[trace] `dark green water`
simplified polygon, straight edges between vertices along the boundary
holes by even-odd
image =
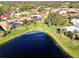
[[[71,57],[69,55],[62,51],[62,50],[56,43],[51,41],[50,39],[45,33],[41,32],[34,32],[36,33],[32,33],[26,34],[16,37],[12,40],[6,43],[4,44],[6,45],[2,45],[0,48],[0,57],[4,57],[5,58],[10,57],[14,58],[15,57],[20,57],[18,58],[24,57],[22,58],[27,57],[31,57],[29,58],[33,57],[37,58],[35,57],[42,58],[40,57],[49,58],[47,57],[52,58],[61,58],[59,57],[64,58],[66,58]]]

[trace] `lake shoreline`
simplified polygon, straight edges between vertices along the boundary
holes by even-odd
[[[45,36],[49,39],[45,40],[51,43],[51,44],[55,44],[56,45],[56,49],[60,49],[56,51],[62,51],[60,52],[61,54],[59,55],[63,55],[61,56],[68,58],[72,58],[68,55],[67,54],[67,53],[63,51],[65,50],[61,50],[63,49],[58,45],[57,46],[58,43],[50,36],[46,33],[44,32],[40,32],[36,31],[34,32],[25,33],[19,36],[16,36],[16,37],[5,43],[5,45],[2,46],[2,47],[6,45],[7,42],[8,45],[8,42],[12,42],[12,40],[16,41],[13,39],[18,38],[19,38],[21,36],[27,36],[33,34],[35,36],[39,37],[44,36],[41,34],[47,35]],[[42,33],[40,34],[37,33]],[[39,36],[40,35],[42,36]],[[18,39],[18,40],[19,40],[20,39]],[[22,40],[23,40],[23,39],[22,38]],[[53,50],[52,49],[52,51],[53,51]],[[63,56],[64,55],[66,56]]]

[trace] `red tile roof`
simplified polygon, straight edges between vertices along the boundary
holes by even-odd
[[[45,12],[44,14],[43,12],[43,16],[48,16],[49,13]]]
[[[9,17],[10,17],[11,13],[6,13],[2,15],[1,14],[0,18]]]
[[[37,9],[33,9],[30,11],[34,12],[37,12]]]

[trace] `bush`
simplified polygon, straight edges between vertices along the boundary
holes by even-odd
[[[56,32],[59,33],[61,32],[61,29],[59,28],[58,27]]]
[[[76,33],[73,37],[74,40],[79,40],[79,35],[77,34]]]
[[[4,31],[4,36],[5,36],[10,33],[11,33],[10,29],[9,31]]]
[[[70,31],[68,31],[67,34],[68,37],[72,39],[73,37],[73,33]]]

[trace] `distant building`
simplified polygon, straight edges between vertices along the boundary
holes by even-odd
[[[16,8],[16,12],[19,12],[19,8]]]
[[[70,8],[69,7],[68,12],[79,12],[74,8]]]
[[[72,19],[71,21],[73,24],[75,26],[79,28],[79,19]]]
[[[71,17],[71,21],[70,21],[73,25],[72,26],[64,27],[67,31],[76,32],[74,31],[79,32],[79,16],[76,14],[72,14],[70,15]]]
[[[67,15],[67,11],[60,11],[59,14],[65,16]]]
[[[79,14],[70,14],[69,17],[70,15],[71,19],[78,19],[79,18]]]
[[[2,21],[1,23],[0,21],[0,26],[6,31],[10,29],[8,23],[6,21]]]
[[[70,32],[74,32],[76,29],[76,27],[74,26],[66,26],[68,27],[64,27],[61,29],[66,29],[67,33],[69,30]]]
[[[41,14],[41,16],[47,18],[49,14],[49,12],[45,12]]]
[[[8,18],[3,15],[1,15],[0,18],[3,20],[8,20],[6,19]]]
[[[79,32],[79,27],[73,26],[69,26],[67,27],[63,27],[63,29],[66,29],[67,33],[69,31],[73,33],[76,31],[77,32]]]
[[[41,15],[33,15],[32,17],[37,21],[41,20]]]
[[[54,13],[61,11],[61,8],[54,8],[56,9],[51,9],[51,11],[49,12]]]
[[[7,17],[8,19],[11,15],[11,13],[4,13],[4,14],[0,16],[1,19],[6,20],[7,20]]]
[[[16,22],[18,22],[20,18],[21,13],[20,15],[20,13],[15,13],[14,17],[16,18]]]
[[[47,11],[50,11],[51,9],[51,7],[49,7],[44,9]]]
[[[31,10],[32,14],[38,14],[38,10],[35,8],[34,8]]]
[[[19,13],[15,13],[15,17],[18,18],[19,18],[21,14]]]
[[[62,11],[70,9],[69,8],[70,3],[66,2],[67,3],[63,3],[61,7],[61,9]]]
[[[33,19],[29,17],[27,19],[27,24],[32,24]]]

